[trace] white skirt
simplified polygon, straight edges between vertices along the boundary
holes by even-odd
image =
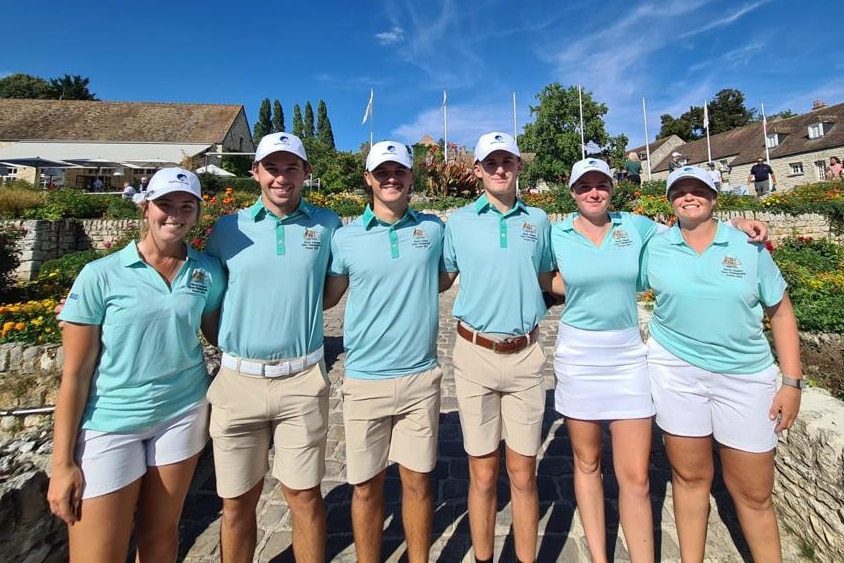
[[[654,415],[646,357],[647,350],[641,339],[638,328],[604,331],[594,331],[578,329],[560,322],[554,359],[554,368],[556,377],[555,404],[557,411],[567,417],[586,420],[610,420],[646,418]]]

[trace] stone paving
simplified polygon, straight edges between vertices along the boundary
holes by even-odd
[[[468,468],[457,411],[451,354],[457,332],[451,312],[457,286],[440,296],[441,314],[438,354],[444,372],[440,420],[439,459],[433,475],[436,493],[431,562],[473,562],[466,509]],[[571,466],[572,457],[565,427],[553,408],[553,368],[551,360],[546,364],[546,407],[538,469],[540,508],[538,562],[589,562],[585,536],[575,508]],[[353,563],[355,557],[350,518],[351,488],[345,481],[345,451],[340,394],[343,370],[342,323],[344,301],[325,315],[326,359],[332,385],[326,468],[322,488],[328,510],[328,561]],[[181,560],[195,563],[219,561],[219,534],[221,502],[215,494],[212,456],[208,447],[200,463],[186,503],[181,525]],[[291,517],[275,480],[268,475],[258,510],[258,541],[255,561],[279,563],[294,560],[291,545]],[[655,427],[650,479],[656,534],[656,561],[680,561],[671,505],[670,471],[658,431]],[[750,561],[728,493],[722,482],[716,481],[713,492],[706,562]],[[400,484],[395,467],[389,469],[386,484],[385,534],[382,555],[385,561],[406,561],[400,510]],[[630,561],[618,520],[617,485],[613,474],[607,434],[603,467],[607,496],[608,549],[612,561]],[[506,470],[502,468],[499,486],[495,557],[497,561],[515,561]],[[553,354],[559,308],[553,308],[541,325],[540,341],[550,359]],[[784,532],[785,561],[798,561],[797,541]]]

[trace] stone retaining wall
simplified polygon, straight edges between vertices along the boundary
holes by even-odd
[[[69,219],[60,221],[0,221],[0,225],[10,224],[24,228],[27,233],[18,245],[21,252],[21,264],[16,272],[19,280],[28,281],[34,278],[45,261],[56,258],[68,252],[93,248],[102,250],[109,244],[122,238],[125,233],[137,229],[137,220],[79,220]],[[831,238],[844,244],[844,234],[836,234],[827,218],[817,214],[792,215],[745,211],[730,211],[715,214],[726,221],[733,217],[745,217],[758,219],[769,225],[771,239],[775,244],[786,237],[796,235],[806,236],[814,238]],[[447,219],[449,212],[437,212],[443,219]],[[558,221],[562,216],[552,214],[551,221]]]

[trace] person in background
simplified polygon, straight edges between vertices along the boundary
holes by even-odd
[[[752,181],[754,185],[757,197],[762,197],[768,195],[776,185],[776,179],[772,168],[765,161],[762,157],[759,157],[753,167],[752,165],[748,178],[748,185]]]
[[[669,173],[682,165],[682,159],[683,155],[679,152],[674,151],[671,156],[671,159],[668,164]]]
[[[638,154],[634,151],[630,151],[627,159],[624,163],[623,167],[626,173],[626,179],[631,182],[637,185],[641,185],[642,181],[641,177],[642,167]]]
[[[829,165],[826,169],[826,176],[828,180],[839,180],[844,178],[844,170],[842,170],[842,164],[839,158],[835,156],[831,156],[829,161]]]
[[[717,168],[715,162],[709,162],[707,171],[715,186],[718,191],[720,192],[722,181],[722,177],[721,173]]]
[[[301,190],[311,171],[302,140],[290,133],[273,133],[260,139],[251,172],[261,187],[261,195],[252,206],[218,219],[205,245],[209,254],[220,259],[228,275],[220,322],[221,369],[206,394],[211,405],[210,435],[213,443],[217,493],[224,500],[220,530],[222,563],[252,562],[257,541],[257,509],[267,472],[270,443],[274,443],[273,476],[279,480],[292,517],[292,540],[295,559],[301,563],[324,562],[326,543],[326,514],[320,486],[325,469],[325,452],[328,424],[329,381],[324,360],[323,295],[332,235],[342,222],[333,211],[313,206],[301,198]]]
[[[139,561],[175,561],[178,553],[178,522],[199,454],[207,443],[208,407],[205,396],[209,381],[198,332],[200,328],[211,343],[216,342],[217,322],[225,280],[220,263],[185,244],[185,237],[199,219],[201,198],[199,179],[191,172],[180,168],[166,168],[157,172],[141,205],[142,237],[118,252],[85,265],[75,281],[62,309],[64,364],[55,415],[51,478],[47,497],[52,511],[68,524],[70,561],[83,563],[125,561],[133,532]]]
[[[133,186],[129,182],[125,182],[122,194],[122,198],[128,200],[133,200],[137,192]]]
[[[543,210],[528,206],[517,197],[517,181],[523,165],[515,139],[506,133],[492,132],[480,136],[474,151],[474,175],[483,182],[484,192],[474,203],[454,211],[447,221],[443,257],[449,285],[460,274],[460,285],[453,312],[458,321],[453,361],[459,413],[465,449],[469,457],[468,515],[475,560],[483,563],[493,559],[501,439],[505,442],[505,462],[510,482],[513,531],[517,560],[528,563],[536,559],[538,512],[536,461],[540,442],[545,399],[544,376],[545,354],[538,340],[538,324],[547,312],[538,277],[553,277],[548,218]]]
[[[140,183],[138,190],[139,193],[147,192],[148,178],[145,176],[141,178]]]
[[[384,488],[388,461],[397,462],[402,486],[402,519],[407,547],[407,560],[411,563],[428,562],[433,524],[433,493],[430,475],[436,461],[442,370],[437,365],[440,271],[444,225],[437,216],[415,212],[408,204],[413,182],[411,151],[404,145],[390,140],[374,144],[368,153],[364,178],[370,202],[363,215],[335,232],[332,241],[332,259],[326,284],[325,309],[334,305],[349,287],[344,324],[345,364],[344,368],[343,401],[347,481],[353,486],[352,521],[357,559],[361,563],[380,563],[384,520]]]
[[[763,245],[750,244],[745,236],[726,227],[712,216],[718,193],[707,172],[689,165],[668,176],[666,193],[678,220],[673,228],[652,238],[644,252],[641,269],[643,286],[654,289],[655,306],[649,327],[648,364],[657,423],[661,429],[672,472],[673,504],[682,561],[704,561],[711,489],[714,476],[713,441],[717,442],[724,482],[734,502],[739,521],[754,561],[777,562],[782,560],[780,537],[772,499],[777,433],[792,426],[800,407],[803,380],[796,320],[782,275]],[[776,365],[762,324],[768,316],[780,366]],[[706,319],[730,319],[729,324],[719,323],[717,328]],[[781,375],[782,388],[776,388]]]

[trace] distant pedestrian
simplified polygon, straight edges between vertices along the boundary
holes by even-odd
[[[842,170],[842,164],[839,158],[831,155],[829,165],[826,169],[826,178],[829,180],[838,180],[844,178],[844,170]]]
[[[717,168],[715,162],[709,162],[707,171],[715,186],[718,191],[720,191],[722,182],[722,177],[721,173]]]
[[[761,197],[769,194],[776,185],[776,180],[774,172],[768,163],[760,156],[754,165],[751,169],[748,178],[748,184],[753,181],[757,197]]]
[[[668,168],[669,172],[671,172],[677,168],[681,167],[684,164],[682,159],[683,155],[679,152],[673,152],[671,156],[671,160],[669,161]]]
[[[126,182],[123,189],[122,194],[122,198],[128,200],[132,200],[137,193],[134,187],[130,183]]]
[[[102,180],[100,178],[96,178],[93,183],[93,188],[94,192],[102,192],[104,188],[104,184]]]
[[[142,177],[140,181],[140,185],[138,190],[140,193],[144,193],[147,191],[148,179],[147,177]]]
[[[628,155],[627,159],[624,163],[623,167],[626,173],[626,180],[637,185],[641,185],[642,182],[641,177],[642,165],[638,155],[635,151],[631,151]]]

